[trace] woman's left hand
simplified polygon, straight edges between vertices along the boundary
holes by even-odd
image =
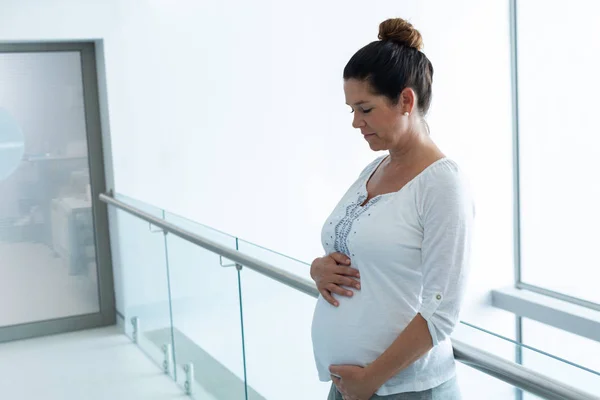
[[[330,367],[330,371],[334,383],[343,396],[344,400],[369,400],[377,390],[367,373],[366,369],[362,367],[349,365],[335,365]]]

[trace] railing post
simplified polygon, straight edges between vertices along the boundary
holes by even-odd
[[[186,380],[184,384],[185,391],[187,395],[191,395],[193,394],[194,382],[195,377],[194,376],[194,367],[193,363],[189,363],[189,364],[184,365],[184,370],[186,374]]]
[[[133,336],[133,342],[138,345],[139,341],[140,325],[140,321],[139,317],[134,317],[130,319],[133,327],[132,338]]]
[[[172,352],[172,345],[170,344],[164,344],[162,348],[164,356],[163,366],[163,370],[165,374],[170,375],[170,374],[172,370],[172,359],[173,361]]]

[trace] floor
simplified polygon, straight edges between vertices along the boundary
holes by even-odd
[[[186,399],[182,390],[153,363],[116,327],[111,327],[42,338],[0,344],[0,397],[4,400],[59,400],[82,399],[89,400]]]
[[[87,275],[71,275],[63,260],[55,255],[49,247],[38,243],[0,243],[0,299],[2,303],[11,305],[0,310],[0,327],[98,312],[98,293],[95,275],[95,269]]]

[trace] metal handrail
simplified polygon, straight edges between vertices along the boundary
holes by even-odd
[[[600,400],[600,397],[584,392],[571,386],[543,375],[530,369],[455,339],[451,339],[456,360],[516,387],[538,396],[552,400]],[[116,199],[111,194],[100,194],[100,200],[106,203],[137,217],[189,242],[199,246],[268,277],[313,297],[318,297],[319,293],[314,283],[255,258],[233,249],[227,247],[147,213],[126,203]]]

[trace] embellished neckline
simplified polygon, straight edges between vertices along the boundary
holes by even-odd
[[[379,162],[375,164],[373,168],[367,175],[360,186],[361,192],[359,192],[358,207],[362,208],[368,206],[373,200],[378,199],[377,201],[382,198],[402,192],[404,188],[406,188],[423,175],[434,166],[450,159],[443,157],[435,161],[422,170],[422,171],[410,180],[398,190],[377,195],[366,201],[369,195],[367,186],[369,182],[374,175],[377,171],[384,161],[391,156],[387,155],[382,158]]]

